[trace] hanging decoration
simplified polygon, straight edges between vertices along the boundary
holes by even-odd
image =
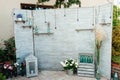
[[[56,24],[56,10],[54,10],[55,15],[54,19],[55,17],[55,29],[57,29]]]
[[[48,25],[47,29],[47,33],[50,33],[50,22],[47,22],[47,27]]]
[[[64,8],[64,18],[66,15],[66,10]]]
[[[34,33],[37,33],[35,34],[39,33],[39,30],[37,26],[34,28]]]
[[[96,9],[98,10],[94,10],[97,12],[94,13],[95,17],[95,24],[99,24],[99,18],[98,18],[100,15],[100,6]],[[96,15],[95,16],[95,14],[96,14]]]
[[[78,7],[77,10],[77,21],[79,21],[79,16]]]
[[[45,23],[47,23],[46,18],[46,11],[44,9],[44,11]]]
[[[61,4],[62,6],[63,4],[64,8],[68,8],[69,7],[73,5],[71,4],[76,4],[80,6],[78,7],[81,7],[81,3],[80,0],[56,0],[55,5],[53,5],[57,8],[61,8]]]

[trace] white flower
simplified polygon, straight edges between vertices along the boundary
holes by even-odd
[[[74,64],[74,61],[70,62],[73,64]]]
[[[60,62],[63,67],[65,67],[67,65],[63,62]]]
[[[11,66],[8,67],[9,70],[13,70],[13,67]]]
[[[4,70],[5,69],[8,67],[4,66]]]
[[[4,69],[8,68],[9,65],[8,64],[4,64]]]
[[[71,67],[73,64],[70,64]]]
[[[75,67],[77,68],[79,66],[76,65]]]
[[[76,65],[78,65],[77,61],[75,64]]]
[[[19,69],[22,70],[22,68]]]
[[[14,63],[15,68],[16,67],[20,65],[16,62],[17,63]]]

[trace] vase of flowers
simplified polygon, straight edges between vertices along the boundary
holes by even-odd
[[[99,66],[100,62],[100,50],[102,43],[106,36],[106,34],[104,30],[101,26],[97,26],[96,28],[95,26],[95,43],[96,47],[95,48],[96,51],[95,58],[96,56],[95,61],[96,59],[95,63],[96,69],[95,67],[96,79],[99,80],[100,78],[100,70]]]
[[[75,70],[77,69],[78,65],[77,61],[71,58],[69,59],[68,59],[59,63],[63,64],[62,65],[64,69],[65,71],[66,69],[67,74],[71,74],[70,75],[74,74]]]
[[[14,74],[13,72],[14,77],[17,77],[18,74],[17,69],[19,66],[20,65],[16,62],[15,64],[14,62]]]

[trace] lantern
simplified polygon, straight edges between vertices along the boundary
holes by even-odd
[[[38,74],[38,69],[37,58],[31,54],[29,56],[25,58],[26,64],[26,73],[27,77],[37,76]]]
[[[119,77],[118,72],[115,72],[114,75],[113,80],[119,80]]]

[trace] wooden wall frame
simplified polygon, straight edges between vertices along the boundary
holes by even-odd
[[[41,5],[31,4],[25,3],[21,3],[21,5],[20,3],[21,9],[34,10],[37,8],[46,9],[53,9],[55,7],[52,5]]]

